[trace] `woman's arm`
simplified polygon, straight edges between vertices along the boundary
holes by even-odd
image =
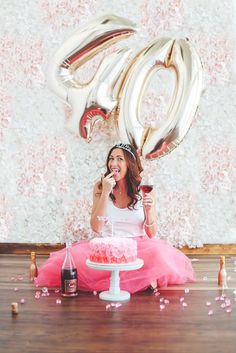
[[[109,200],[109,196],[112,190],[115,185],[115,181],[113,177],[113,173],[111,173],[104,177],[102,179],[102,189],[99,189],[98,185],[99,187],[100,182],[97,182],[94,187],[93,194],[93,204],[90,223],[91,225],[92,230],[100,234],[102,230],[104,225],[104,221],[98,219],[99,215],[101,217],[107,217],[107,205]]]
[[[143,204],[145,216],[144,227],[146,234],[151,238],[156,235],[158,229],[157,225],[156,216],[156,196],[153,190],[152,192],[143,194]]]

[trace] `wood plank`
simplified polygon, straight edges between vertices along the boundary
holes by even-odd
[[[107,303],[91,293],[80,292],[77,298],[62,298],[54,290],[50,290],[50,296],[38,299],[34,297],[36,289],[28,280],[28,274],[30,259],[30,255],[0,255],[0,289],[1,293],[0,306],[0,351],[4,353],[40,353],[44,352],[71,353],[100,353],[104,352],[121,353],[125,352],[142,353],[177,353],[190,352],[194,353],[205,352],[210,353],[235,352],[236,303],[233,291],[236,287],[235,256],[227,256],[226,260],[228,275],[231,276],[230,287],[225,293],[231,301],[232,312],[228,313],[221,307],[222,301],[215,301],[215,297],[223,293],[219,288],[214,289],[219,263],[219,257],[202,255],[197,258],[191,257],[196,271],[198,280],[191,288],[187,285],[160,290],[160,296],[155,296],[153,292],[149,290],[133,295],[129,301],[124,303],[118,309],[106,310]],[[14,301],[19,302],[19,315],[11,316],[10,304]],[[165,309],[160,310],[160,297],[168,299],[170,303],[166,305]],[[48,256],[38,256],[38,264],[42,263]],[[183,296],[187,306],[183,307],[180,300]],[[212,316],[207,315],[210,308],[214,311]],[[184,288],[190,288],[189,294],[184,292]],[[20,304],[21,298],[25,298],[25,304]],[[62,300],[61,304],[56,304],[57,298]],[[209,308],[206,304],[207,300],[212,302]],[[203,276],[207,277],[208,281],[203,281]]]

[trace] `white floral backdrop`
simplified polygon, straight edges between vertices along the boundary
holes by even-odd
[[[25,0],[1,0],[0,27],[0,223],[0,242],[61,242],[68,235],[78,239],[90,238],[89,215],[91,207],[93,183],[101,176],[107,151],[119,139],[111,121],[97,128],[90,144],[69,133],[63,125],[71,111],[46,87],[46,71],[49,59],[64,41],[83,24],[98,16],[112,13],[129,19],[136,23],[140,30],[134,37],[122,42],[137,51],[153,39],[162,36],[188,37],[195,46],[202,60],[204,71],[204,88],[197,114],[189,132],[181,144],[170,154],[159,160],[144,162],[146,174],[153,178],[158,198],[157,215],[159,223],[159,235],[174,245],[196,247],[208,243],[236,243],[236,174],[235,65],[236,11],[234,0],[131,0],[36,0],[29,2]],[[166,109],[170,87],[163,83],[163,77],[158,74],[152,81],[143,101],[143,113],[146,119],[154,121],[157,115],[162,118]],[[81,74],[87,80],[91,72],[91,64],[86,66]]]

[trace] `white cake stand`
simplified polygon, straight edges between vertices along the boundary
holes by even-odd
[[[99,294],[99,298],[103,300],[114,301],[125,301],[130,299],[130,293],[127,291],[120,290],[120,282],[119,271],[126,271],[138,269],[142,267],[144,263],[145,262],[141,259],[137,259],[136,261],[128,263],[120,264],[114,264],[96,263],[89,260],[86,261],[87,266],[94,269],[101,270],[111,271],[110,283],[110,287],[108,291],[104,291]]]

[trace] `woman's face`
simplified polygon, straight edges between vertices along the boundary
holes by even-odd
[[[116,182],[122,179],[126,176],[127,170],[127,164],[124,155],[123,150],[118,148],[115,148],[111,153],[109,157],[108,163],[108,167],[110,171],[114,173],[113,176]]]

